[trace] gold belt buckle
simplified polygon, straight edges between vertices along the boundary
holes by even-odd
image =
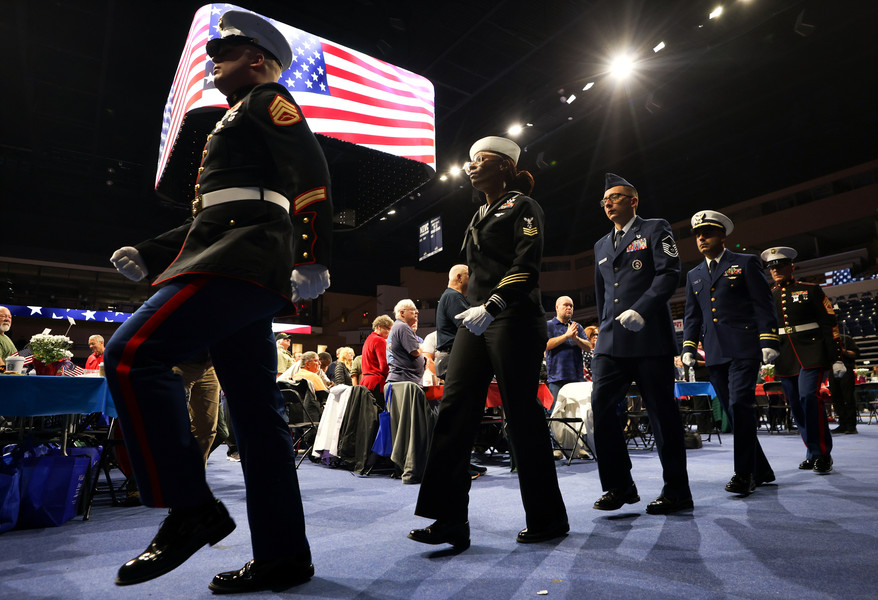
[[[195,216],[202,210],[202,200],[203,196],[199,193],[191,203],[192,207],[192,215]]]
[[[787,332],[791,333],[791,334],[796,332],[796,328],[795,326],[791,326],[787,329],[790,330]]]

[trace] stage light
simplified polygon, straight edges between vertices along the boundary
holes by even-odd
[[[582,88],[584,92],[592,88],[595,84],[593,81],[588,83]]]
[[[446,181],[448,178],[448,176],[444,174],[443,174],[439,177],[440,181]]]
[[[657,45],[653,48],[653,52],[656,53],[660,51],[665,48],[666,44],[662,41],[660,41],[658,45]]]
[[[458,166],[454,166],[449,169],[449,173],[454,176],[455,176],[460,173],[462,167]]]
[[[722,6],[719,6],[713,10],[709,15],[709,19],[711,19],[718,18],[723,12],[723,10]]]
[[[394,209],[390,209],[387,214],[389,215],[393,215],[396,214],[397,211]]]
[[[520,124],[514,124],[507,131],[509,135],[516,136],[520,134],[523,128]]]
[[[567,99],[566,102],[568,105],[573,103],[576,99],[576,95],[575,94],[571,94]]]
[[[620,55],[614,59],[610,65],[611,74],[618,79],[623,79],[629,76],[633,70],[633,60],[628,55]]]

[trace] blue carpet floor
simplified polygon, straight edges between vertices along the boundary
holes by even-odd
[[[253,598],[322,598],[401,599],[462,598],[485,599],[526,598],[614,599],[781,598],[797,599],[878,598],[878,425],[860,425],[860,435],[835,437],[835,471],[823,476],[796,469],[805,452],[798,435],[758,435],[777,476],[776,484],[763,487],[746,499],[722,490],[732,472],[732,435],[689,451],[689,471],[696,508],[691,514],[666,517],[645,515],[644,508],[662,488],[657,453],[632,449],[633,473],[643,502],[614,513],[600,512],[590,508],[601,492],[594,462],[577,462],[557,468],[570,519],[571,535],[552,544],[520,545],[513,540],[524,523],[516,477],[501,458],[486,459],[489,473],[473,483],[470,508],[473,547],[459,555],[406,540],[408,530],[429,523],[412,515],[418,488],[384,476],[359,477],[305,461],[299,471],[316,574],[311,582],[282,593],[263,592]],[[239,568],[251,558],[240,467],[217,451],[207,465],[210,482],[239,525],[237,530],[218,545],[200,550],[189,562],[160,579],[123,589],[112,584],[118,566],[141,552],[154,535],[164,510],[110,507],[107,495],[98,497],[89,522],[77,518],[58,528],[7,532],[0,536],[0,600],[103,598],[124,599],[212,598],[206,586],[216,572]]]

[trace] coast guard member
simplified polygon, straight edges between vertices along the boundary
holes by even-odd
[[[725,487],[726,491],[738,494],[749,494],[758,485],[776,480],[756,436],[755,391],[760,363],[773,361],[778,355],[779,340],[771,292],[764,276],[760,260],[756,255],[735,253],[725,248],[725,239],[733,230],[733,222],[721,212],[706,210],[696,213],[690,220],[699,250],[706,259],[687,274],[684,337],[682,361],[691,367],[696,363],[698,342],[703,336],[706,362],[714,390],[732,422],[734,437],[734,475]]]
[[[841,340],[833,307],[819,285],[793,280],[795,249],[788,247],[777,247],[764,251],[761,256],[769,270],[775,284],[772,290],[775,306],[779,321],[780,353],[775,363],[775,373],[781,380],[785,395],[789,399],[793,415],[807,449],[805,460],[799,465],[800,469],[823,473],[831,472],[833,461],[831,457],[832,441],[825,409],[817,394],[830,366],[836,378],[843,376],[847,369],[841,361],[842,351]]]
[[[638,384],[653,429],[663,470],[664,486],[660,496],[646,507],[649,514],[668,514],[694,507],[688,480],[682,424],[673,388],[675,379],[673,357],[678,353],[668,300],[678,286],[680,264],[677,248],[668,223],[662,219],[643,219],[635,214],[639,199],[636,189],[620,176],[608,172],[605,177],[605,192],[600,205],[614,225],[613,231],[595,244],[595,293],[600,324],[600,332],[591,365],[595,384],[592,393],[592,407],[594,412],[595,446],[601,483],[605,493],[593,506],[600,510],[614,510],[638,502],[640,498],[630,473],[631,465],[622,428],[616,413],[617,407],[624,400],[632,380]]]
[[[254,559],[238,570],[218,574],[208,586],[214,591],[229,593],[290,586],[308,580],[313,574],[291,439],[283,415],[284,401],[275,382],[277,355],[271,324],[274,314],[290,308],[290,300],[317,297],[329,284],[331,209],[328,166],[318,143],[289,92],[275,81],[291,63],[292,51],[284,36],[270,23],[248,12],[228,11],[220,18],[220,37],[207,42],[217,89],[227,96],[230,107],[207,138],[194,190],[193,217],[181,226],[133,247],[120,248],[110,259],[119,271],[134,281],[150,276],[163,287],[120,327],[107,346],[104,362],[144,505],[171,509],[148,549],[118,569],[117,585],[146,582],[175,568],[205,544],[216,544],[236,526],[205,480],[204,459],[192,435],[182,385],[170,367],[208,349],[226,396],[242,462]]]

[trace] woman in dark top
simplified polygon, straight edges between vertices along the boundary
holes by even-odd
[[[354,354],[352,349],[348,347],[338,348],[336,366],[333,377],[335,385],[352,385],[351,373],[350,369],[352,365]]]
[[[542,208],[528,195],[534,187],[531,173],[516,170],[520,149],[512,140],[492,136],[477,141],[470,150],[471,162],[464,167],[475,189],[484,194],[485,201],[468,226],[464,243],[470,273],[468,296],[471,307],[457,316],[463,320],[451,349],[444,391],[415,513],[437,520],[427,528],[410,531],[409,538],[428,544],[450,544],[459,550],[469,548],[468,495],[471,482],[469,459],[491,379],[496,376],[510,432],[510,440],[518,471],[521,494],[526,516],[526,528],[517,534],[518,543],[538,542],[564,536],[569,529],[567,514],[558,485],[551,443],[542,406],[536,401],[540,369],[548,334],[538,283],[543,248],[544,220]]]

